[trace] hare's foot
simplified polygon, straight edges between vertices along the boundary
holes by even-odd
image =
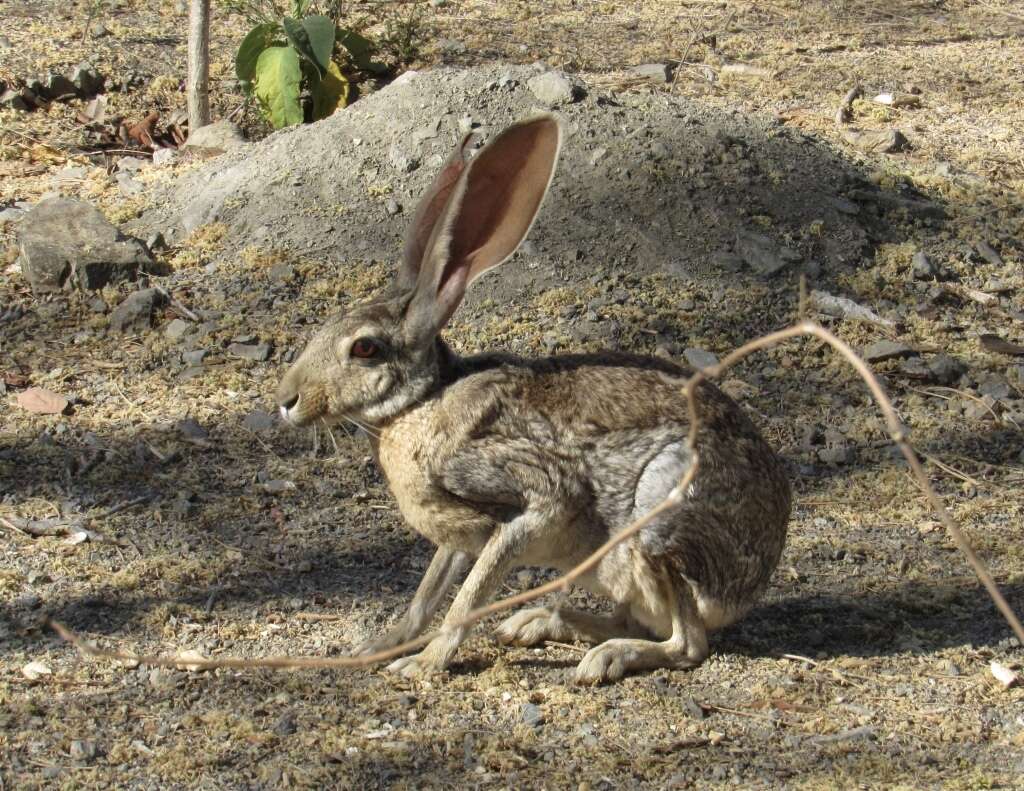
[[[615,637],[632,636],[642,634],[642,630],[628,616],[623,607],[612,615],[599,615],[568,609],[553,610],[545,607],[538,607],[519,611],[507,619],[496,629],[495,634],[500,643],[524,646],[531,646],[547,640],[564,641],[577,640],[583,642],[600,643]]]
[[[399,673],[408,678],[430,676],[443,670],[448,666],[464,636],[464,630],[454,630],[450,632],[444,632],[435,638],[419,653],[399,658],[387,666],[388,671]]]
[[[691,668],[700,664],[709,655],[706,628],[698,612],[692,591],[686,586],[675,590],[666,585],[664,603],[671,607],[672,635],[665,641],[638,639],[610,639],[591,649],[576,668],[575,681],[581,684],[596,684],[619,680],[628,672],[666,667],[671,668]]]

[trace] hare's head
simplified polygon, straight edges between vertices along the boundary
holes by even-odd
[[[541,116],[510,127],[468,161],[470,136],[465,137],[422,199],[405,242],[403,258],[392,284],[383,295],[328,320],[284,377],[276,394],[283,418],[298,426],[321,420],[332,423],[345,419],[373,425],[382,424],[425,397],[438,386],[440,345],[436,338],[462,300],[469,283],[509,258],[529,231],[554,174],[561,141],[560,125],[553,116]]]

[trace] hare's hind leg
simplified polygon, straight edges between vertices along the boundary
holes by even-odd
[[[707,633],[691,589],[686,583],[674,586],[662,580],[666,607],[671,608],[671,635],[664,641],[637,639],[609,639],[589,651],[577,667],[575,681],[582,684],[595,684],[618,680],[628,672],[662,667],[681,668],[695,667],[705,659],[708,653]]]
[[[531,646],[547,640],[564,641],[577,641],[597,644],[618,637],[640,637],[649,633],[630,616],[628,605],[620,605],[611,615],[593,614],[571,609],[553,609],[545,607],[530,608],[519,611],[501,623],[494,633],[500,643],[524,646]]]

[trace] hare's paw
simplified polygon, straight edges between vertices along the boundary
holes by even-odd
[[[419,677],[426,677],[442,671],[446,668],[458,647],[460,640],[448,634],[442,634],[430,642],[421,653],[399,658],[387,666],[387,670],[398,673],[408,678]]]
[[[410,633],[403,619],[390,630],[380,637],[368,639],[356,647],[354,653],[359,656],[367,655],[390,649],[405,642],[413,637]]]
[[[495,637],[500,643],[524,646],[533,646],[545,640],[562,640],[568,637],[568,631],[559,617],[547,608],[539,607],[521,610],[502,622],[495,631]]]
[[[630,667],[634,652],[628,644],[636,641],[630,640],[609,640],[588,651],[577,667],[575,675],[575,683],[591,685],[617,681],[622,678]]]

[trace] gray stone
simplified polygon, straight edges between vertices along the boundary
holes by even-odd
[[[671,81],[672,77],[672,67],[664,63],[648,63],[632,67],[628,72],[630,76],[650,81],[656,83],[666,83]]]
[[[951,385],[957,382],[966,371],[966,366],[958,360],[946,354],[939,354],[928,361],[928,367],[934,380],[939,383],[945,385]]]
[[[270,430],[274,427],[276,422],[274,416],[262,410],[256,410],[244,416],[243,425],[248,431],[259,432]]]
[[[1001,377],[994,376],[979,384],[978,391],[982,396],[989,396],[996,400],[1008,399],[1012,393],[1009,383]]]
[[[132,197],[141,194],[145,189],[144,185],[138,181],[128,172],[118,172],[115,177],[120,193],[126,197]]]
[[[539,727],[544,723],[545,719],[543,714],[537,705],[530,703],[524,703],[521,709],[521,718],[523,723],[531,727]]]
[[[186,418],[179,421],[175,424],[175,429],[185,438],[192,441],[206,441],[209,437],[209,433],[194,418]]]
[[[102,91],[104,83],[104,78],[95,71],[90,64],[83,62],[76,66],[72,71],[69,78],[79,95],[84,98],[93,96]]]
[[[6,50],[11,48],[12,44],[9,38],[5,36],[0,36],[0,50]]]
[[[919,353],[905,344],[899,342],[885,339],[875,342],[864,349],[862,355],[867,362],[879,362],[892,359],[897,359],[915,356]]]
[[[0,226],[19,222],[26,214],[25,210],[13,206],[0,211]]]
[[[552,107],[573,102],[579,94],[572,82],[561,72],[549,71],[530,78],[527,82],[527,87],[540,102]]]
[[[736,252],[754,271],[763,276],[769,277],[776,274],[790,264],[800,260],[800,255],[794,251],[778,244],[773,240],[765,235],[750,231],[742,230],[736,236]]]
[[[923,251],[916,251],[912,257],[912,275],[914,279],[921,280],[930,280],[935,278],[938,274],[938,270]]]
[[[148,236],[145,243],[147,248],[151,252],[165,251],[169,248],[163,233],[159,232],[154,232]]]
[[[43,89],[43,95],[50,100],[62,100],[74,97],[77,92],[75,86],[69,78],[64,75],[52,73],[47,76],[45,85]]]
[[[198,366],[202,364],[204,360],[208,355],[208,351],[204,349],[185,351],[182,355],[183,362],[188,366]]]
[[[97,757],[99,750],[95,742],[88,740],[73,740],[70,745],[69,750],[69,754],[73,761],[90,761]]]
[[[985,241],[980,241],[974,246],[979,255],[989,263],[996,266],[1002,267],[1004,264],[1003,260],[997,251]]]
[[[102,20],[95,20],[89,27],[89,33],[92,38],[102,38],[111,35],[111,31],[106,27]]]
[[[246,140],[240,128],[226,119],[218,121],[199,128],[190,133],[184,145],[188,147],[215,149],[226,151],[246,144]]]
[[[696,369],[702,369],[714,366],[719,363],[719,359],[714,353],[698,348],[685,348],[683,354],[689,365]]]
[[[84,181],[88,174],[88,170],[84,167],[80,166],[67,166],[53,174],[50,180],[51,186],[58,189]]]
[[[137,157],[127,156],[119,158],[115,164],[116,171],[122,171],[130,173],[136,173],[144,167],[144,160]]]
[[[182,339],[188,333],[192,326],[189,322],[179,318],[175,318],[164,327],[164,335],[170,340],[176,342]]]
[[[0,107],[12,109],[24,112],[30,110],[30,106],[21,92],[13,89],[9,89],[0,94]]]
[[[150,288],[137,291],[131,294],[116,307],[109,316],[108,325],[111,330],[122,333],[139,332],[152,326],[154,308],[163,304],[165,297],[156,289]]]
[[[260,362],[268,360],[271,353],[271,348],[269,344],[256,344],[232,343],[228,348],[228,352],[233,356],[244,359]]]
[[[163,166],[172,164],[180,157],[179,153],[176,149],[168,148],[161,148],[154,151],[151,159],[153,166]]]
[[[144,271],[154,263],[153,257],[140,240],[122,235],[97,208],[86,202],[63,198],[52,198],[42,201],[30,211],[19,225],[19,260],[23,274],[36,292],[59,290],[68,282],[87,289],[98,289],[110,284],[134,279],[140,269]]]

